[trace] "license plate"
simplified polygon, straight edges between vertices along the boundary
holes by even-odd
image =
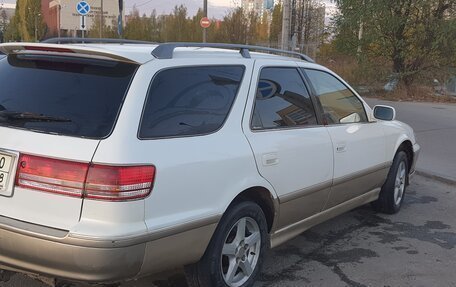
[[[4,192],[7,190],[9,181],[11,177],[11,174],[13,162],[13,156],[3,153],[0,152],[0,193]]]

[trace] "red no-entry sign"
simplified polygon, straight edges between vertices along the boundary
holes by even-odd
[[[204,17],[200,20],[200,26],[203,28],[209,28],[211,24],[211,21],[208,19],[210,18]]]

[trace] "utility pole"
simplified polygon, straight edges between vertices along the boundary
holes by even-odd
[[[85,37],[85,32],[82,28],[81,35],[82,39],[86,38]],[[85,21],[84,17],[85,19],[85,16],[79,16],[82,17],[82,21],[84,22]]]
[[[57,28],[58,38],[62,37],[61,36],[61,1],[59,1],[58,4],[58,16],[57,14],[58,20],[58,30]]]
[[[118,35],[121,40],[123,37],[123,9],[124,4],[123,1],[125,0],[119,0],[118,6],[119,6],[118,24]]]
[[[35,29],[34,28],[35,36],[34,34],[35,37],[35,42],[37,42],[37,17],[36,14],[34,18],[35,22],[35,27],[34,25]]]
[[[104,13],[103,0],[101,0],[100,13],[100,22],[99,37],[102,38],[103,38],[103,34],[104,18]]]
[[[282,32],[281,45],[281,49],[286,50],[290,49],[289,48],[290,34],[290,20],[291,22],[290,13],[290,9],[291,3],[290,5],[291,0],[283,0],[283,7]]]
[[[365,19],[361,18],[359,26],[358,37],[358,45],[357,52],[358,58],[361,55],[362,51],[362,45],[361,43],[363,39],[364,27],[364,20]],[[365,1],[363,0],[362,2],[363,8],[365,5]]]
[[[208,4],[208,0],[204,0],[203,9],[203,15],[204,13],[203,17],[207,17],[208,13],[207,14]],[[203,28],[203,43],[206,43],[207,41],[207,28]]]

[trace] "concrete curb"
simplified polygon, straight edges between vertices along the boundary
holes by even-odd
[[[439,181],[445,183],[449,185],[456,185],[456,180],[451,179],[447,178],[434,174],[431,173],[418,170],[416,170],[416,174],[427,178]]]

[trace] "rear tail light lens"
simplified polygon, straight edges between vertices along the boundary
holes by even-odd
[[[76,197],[100,200],[113,201],[125,201],[139,199],[147,197],[151,192],[155,176],[155,166],[122,166],[90,165],[87,163],[80,163],[46,158],[28,155],[21,155],[19,159],[19,164],[16,179],[16,186],[30,189]]]
[[[87,178],[85,188],[85,198],[114,201],[121,201],[142,198],[148,196],[151,190],[153,181],[155,174],[155,168],[152,166],[142,166],[122,167],[98,165],[94,165],[90,167]]]
[[[87,164],[39,157],[28,155],[20,155],[19,164],[16,179],[16,185],[21,187],[65,195],[78,197],[82,197],[82,192],[84,187],[84,183],[87,173],[89,165]]]

